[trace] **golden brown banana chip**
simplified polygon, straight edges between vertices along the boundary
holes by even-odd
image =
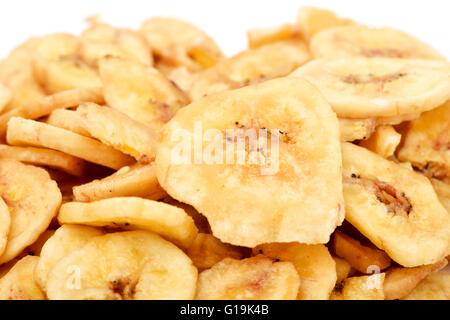
[[[364,140],[369,139],[373,132],[374,132],[376,123],[375,119],[371,118],[363,119],[359,119],[339,118],[339,123],[341,135],[341,141],[346,142],[350,142],[358,140]]]
[[[290,24],[286,24],[281,26],[272,28],[262,28],[252,29],[247,31],[247,35],[248,47],[252,49],[260,47],[267,44],[279,41],[282,41],[294,38],[302,39],[302,35],[297,25]]]
[[[404,137],[401,148],[398,152],[398,160],[411,162],[414,167],[429,177],[438,179],[450,184],[450,155],[448,151],[448,146],[450,142],[450,133],[449,129],[450,121],[450,100],[440,107],[422,114],[419,119],[412,121]]]
[[[355,269],[364,274],[368,274],[373,273],[375,267],[376,269],[381,271],[387,268],[391,265],[391,261],[388,255],[382,251],[377,249],[362,245],[359,241],[354,239],[338,230],[335,230],[332,246],[336,255],[344,259]]]
[[[157,300],[193,299],[195,294],[197,278],[197,271],[188,257],[176,246],[154,234],[143,231],[134,231],[109,234],[93,238],[82,248],[74,251],[62,259],[53,267],[48,275],[47,288],[47,295],[50,300],[80,300],[84,299],[95,300]]]
[[[364,141],[360,141],[359,145],[368,149],[376,153],[385,158],[395,155],[394,154],[401,141],[401,136],[392,126],[388,125],[383,125],[378,127],[370,138]]]
[[[346,219],[380,249],[385,251],[393,260],[405,267],[414,267],[422,265],[436,263],[445,257],[450,239],[450,216],[438,199],[428,179],[422,175],[373,153],[363,148],[345,142],[342,147],[344,175],[344,194],[346,210]]]
[[[274,262],[270,259],[261,255],[255,257],[243,260],[237,260],[230,258],[226,258],[208,270],[206,270],[199,274],[198,285],[196,297],[197,300],[294,300],[297,294],[300,282],[299,276],[291,262]]]
[[[39,257],[27,256],[17,262],[0,280],[0,300],[45,300],[45,296],[36,283],[34,279],[34,269],[39,260]]]
[[[269,242],[298,242],[310,244],[327,243],[330,235],[343,219],[343,202],[339,191],[341,187],[340,147],[338,121],[335,115],[317,90],[304,80],[295,78],[284,78],[270,81],[257,85],[222,93],[199,100],[180,110],[166,126],[157,153],[156,163],[158,179],[161,185],[173,198],[191,205],[208,218],[214,235],[222,241],[236,245],[250,247]],[[253,133],[260,136],[259,148],[244,141]],[[192,153],[193,141],[206,147]],[[226,150],[221,149],[225,142],[233,147]],[[204,133],[203,137],[198,133],[200,124]]]
[[[134,61],[114,58],[105,58],[100,61],[100,73],[104,87],[105,100],[109,106],[120,111],[135,120],[143,123],[158,132],[166,122],[170,120],[177,111],[188,103],[188,99],[182,91],[175,86],[157,70]]]
[[[63,152],[73,156],[117,170],[134,162],[132,158],[96,140],[76,134],[70,131],[32,120],[17,118],[11,118],[8,123],[7,142],[12,145],[21,146],[28,146],[43,147]]]
[[[11,222],[11,218],[10,213],[8,207],[4,201],[0,196],[0,256],[2,255],[5,250],[7,245],[8,237],[10,230]]]
[[[81,248],[89,242],[93,238],[104,234],[101,230],[86,226],[82,226],[65,224],[59,228],[47,241],[42,248],[40,258],[36,266],[34,273],[35,280],[42,289],[45,290],[47,282],[48,275],[52,268],[63,258],[73,252]]]
[[[134,230],[138,229],[151,231],[158,234],[182,247],[187,248],[195,238],[198,231],[192,218],[183,210],[177,207],[160,202],[134,197],[121,197],[101,200],[89,203],[72,202],[63,204],[58,215],[58,220],[60,224],[78,224],[101,227],[119,228],[129,230]]]
[[[195,239],[186,251],[186,253],[200,271],[207,269],[209,269],[221,261],[226,258],[232,258],[237,260],[245,258],[249,256],[252,250],[248,248],[234,246],[229,244],[225,244],[211,234],[199,233]]]
[[[450,300],[450,274],[442,272],[440,273],[435,273],[431,274],[426,278],[407,296],[402,300]]]
[[[448,263],[446,259],[443,260],[435,264],[411,268],[393,267],[387,271],[383,287],[386,300],[397,300],[405,297],[414,290],[420,282],[430,274],[438,271],[444,268]]]
[[[356,57],[364,57],[371,58],[375,57],[417,59],[446,60],[440,53],[421,41],[401,31],[390,28],[376,28],[360,25],[350,25],[329,29],[319,33],[311,40],[310,46],[311,52],[315,58],[333,58]]]
[[[176,67],[181,66],[185,66],[191,71],[199,71],[206,67],[202,62],[205,58],[213,63],[217,62],[225,56],[214,41],[207,34],[191,24],[177,19],[169,18],[150,18],[142,24],[140,31],[146,38],[156,57]]]
[[[116,149],[132,156],[140,162],[146,164],[155,159],[158,136],[158,133],[154,131],[142,123],[134,120],[123,113],[108,107],[102,107],[93,103],[86,103],[79,106],[76,112],[82,120],[84,126],[88,131],[91,136]]]
[[[450,90],[449,63],[441,61],[377,58],[343,58],[341,59],[323,59],[315,60],[301,67],[291,74],[293,76],[302,77],[309,81],[321,91],[339,117],[348,118],[386,117],[415,114],[433,109],[450,99]]]
[[[258,253],[278,260],[291,262],[294,266],[301,280],[297,296],[297,300],[328,300],[330,294],[335,286],[337,279],[335,263],[328,250],[324,245],[306,245],[298,243],[280,244],[272,243],[274,244],[264,244],[253,249],[254,253]]]
[[[330,297],[330,300],[384,300],[384,296],[383,285],[385,277],[385,273],[381,273],[368,276],[352,277],[346,279],[336,286]]]
[[[43,169],[28,165],[23,164],[14,160],[5,158],[0,158],[0,194],[4,201],[8,207],[11,217],[11,224],[6,249],[0,257],[0,264],[11,260],[21,253],[23,249],[35,242],[42,233],[46,230],[57,211],[61,203],[61,193],[58,188],[55,181],[51,180],[49,174]]]
[[[75,176],[82,176],[85,172],[85,161],[65,153],[53,150],[40,148],[28,147],[17,147],[0,144],[0,157],[10,158],[24,163],[42,166],[47,166],[61,170]]]
[[[166,192],[159,185],[156,175],[156,167],[152,164],[147,165],[139,164],[124,167],[113,174],[100,180],[95,180],[85,184],[73,187],[74,201],[83,202],[90,202],[109,198],[133,196],[140,197],[152,200],[158,200],[166,196]]]
[[[64,129],[68,130],[83,136],[91,137],[90,133],[86,129],[82,120],[76,111],[64,109],[56,109],[51,113],[45,121],[47,124]]]
[[[195,80],[189,95],[194,101],[207,95],[238,88],[280,77],[285,76],[309,60],[310,56],[304,43],[298,40],[288,40],[268,44],[259,48],[246,50],[229,59],[224,59],[216,65],[200,74]]]
[[[351,275],[353,270],[350,264],[344,259],[337,257],[333,257],[334,262],[335,260],[336,267],[336,271],[337,279],[336,284],[339,284],[346,279]]]

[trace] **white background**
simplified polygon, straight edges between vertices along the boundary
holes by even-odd
[[[181,18],[195,24],[209,33],[217,42],[227,55],[231,55],[246,47],[245,31],[250,28],[274,26],[294,21],[299,7],[303,5],[311,5],[332,9],[342,16],[352,18],[360,22],[377,26],[390,26],[406,31],[420,39],[424,40],[450,58],[450,44],[448,32],[450,31],[450,0],[317,0],[313,1],[269,0],[131,0],[2,0],[0,4],[0,57],[6,56],[10,50],[31,36],[35,36],[55,32],[68,32],[79,34],[86,26],[84,18],[101,13],[102,20],[117,26],[136,28],[147,18],[153,16],[169,16]]]

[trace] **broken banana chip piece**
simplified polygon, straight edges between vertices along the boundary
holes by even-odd
[[[135,120],[143,123],[159,133],[164,124],[169,121],[178,110],[189,102],[187,96],[178,88],[169,81],[165,76],[155,69],[131,60],[120,59],[111,57],[102,59],[99,64],[99,69],[104,89],[105,100],[109,106],[120,111]]]
[[[292,263],[290,262],[274,262],[268,258],[260,255],[255,257],[243,260],[237,260],[230,258],[226,258],[208,270],[206,270],[199,274],[197,293],[196,300],[295,300],[300,283],[300,279]]]
[[[88,183],[74,187],[73,192],[74,200],[80,202],[88,202],[117,197],[124,197],[131,196],[140,197],[152,200],[159,200],[165,197],[167,194],[161,187],[158,182],[156,175],[156,169],[154,164],[145,165],[137,163],[131,166],[127,166],[122,168],[113,174],[100,180],[94,180]]]
[[[392,126],[388,125],[383,125],[378,127],[370,138],[364,141],[360,141],[359,145],[368,149],[376,153],[385,158],[388,158],[394,155],[395,152],[401,141],[401,136]]]
[[[304,78],[309,81],[321,91],[339,117],[348,118],[389,117],[410,114],[415,114],[433,109],[445,103],[450,97],[450,90],[449,63],[440,61],[376,58],[344,58],[340,59],[325,59],[315,60],[296,70],[290,75]]]
[[[363,148],[345,142],[342,146],[344,177],[344,194],[346,209],[346,219],[374,244],[380,249],[385,251],[393,260],[405,267],[414,267],[438,262],[445,257],[450,239],[450,216],[440,202],[429,181],[426,177],[403,166],[383,158]]]
[[[316,59],[323,58],[335,58],[358,57],[375,58],[373,57],[386,58],[426,59],[435,60],[446,60],[440,53],[421,41],[403,32],[390,28],[376,28],[360,25],[352,25],[328,29],[316,34],[311,41],[310,48],[313,55]]]
[[[63,204],[58,215],[58,220],[60,224],[79,224],[93,226],[132,230],[138,229],[151,231],[160,235],[179,245],[184,248],[188,248],[196,236],[198,231],[193,220],[185,211],[180,208],[160,202],[134,197],[124,197],[101,200],[89,203],[82,203],[72,202]]]
[[[442,273],[434,273],[430,275],[426,278],[407,296],[402,300],[450,300],[450,273],[440,272]]]
[[[420,118],[411,122],[403,140],[402,145],[398,153],[399,160],[411,162],[415,168],[429,177],[444,181],[450,184],[450,155],[449,151],[450,135],[449,127],[450,123],[450,100],[440,107],[422,114]]]
[[[296,78],[284,78],[268,81],[261,84],[222,93],[199,100],[180,110],[166,126],[158,148],[156,160],[157,176],[161,185],[173,198],[191,205],[208,218],[214,235],[222,241],[240,246],[252,247],[269,242],[299,242],[309,244],[327,243],[336,226],[340,225],[344,217],[343,199],[340,191],[342,182],[340,160],[339,124],[336,116],[318,91],[306,81]],[[207,146],[199,151],[199,145]]]
[[[254,253],[263,255],[283,261],[292,262],[301,280],[296,300],[328,300],[329,296],[336,284],[337,279],[335,263],[328,250],[324,245],[306,245],[298,243],[281,244],[274,243],[272,244],[264,244],[253,249]]]
[[[72,252],[81,248],[89,242],[93,238],[105,234],[100,230],[92,227],[65,224],[55,231],[53,236],[48,239],[41,250],[40,258],[36,266],[34,274],[36,281],[45,292],[48,275],[52,268],[63,258]]]
[[[302,41],[296,40],[286,40],[265,45],[259,48],[246,50],[231,58],[223,60],[213,67],[203,72],[194,81],[190,94],[192,99],[196,100],[205,96],[258,83],[287,75],[300,66],[309,61],[310,57],[306,47]]]
[[[336,286],[330,297],[330,300],[384,300],[384,296],[383,285],[385,277],[385,273],[380,273],[369,276],[352,277],[346,279]]]
[[[35,242],[42,233],[46,230],[60,206],[62,197],[55,181],[51,180],[49,174],[43,169],[21,163],[12,159],[0,158],[0,194],[4,201],[8,207],[11,217],[11,225],[6,248],[0,258],[0,264],[11,260],[21,253],[23,249]]]
[[[339,123],[341,135],[341,141],[346,142],[350,142],[358,140],[365,140],[370,138],[375,129],[376,123],[375,119],[371,118],[363,119],[359,119],[339,118]]]
[[[60,151],[85,160],[94,163],[117,170],[134,162],[133,158],[118,151],[96,140],[82,136],[67,130],[59,128],[40,122],[14,117],[8,122],[7,141],[10,145],[42,147]]]
[[[109,234],[93,238],[82,248],[74,251],[58,262],[49,272],[46,292],[49,300],[173,300],[180,299],[184,300],[193,299],[196,291],[197,271],[188,257],[176,246],[156,235],[146,231],[133,231]]]

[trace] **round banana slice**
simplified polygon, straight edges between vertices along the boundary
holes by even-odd
[[[190,94],[192,99],[196,100],[204,96],[228,90],[235,89],[269,80],[287,75],[294,70],[308,61],[310,57],[306,47],[302,41],[296,40],[286,40],[265,45],[259,48],[246,50],[229,59],[225,59],[202,73],[194,81]]]
[[[177,19],[169,18],[151,18],[142,24],[140,31],[146,38],[153,51],[154,55],[160,59],[176,67],[183,66],[187,67],[191,71],[199,71],[208,66],[222,59],[224,55],[213,39],[208,36],[207,34],[191,24]],[[206,64],[202,61],[208,60]]]
[[[100,74],[104,87],[105,100],[109,106],[118,110],[135,120],[143,123],[158,132],[166,122],[170,120],[177,111],[188,103],[188,99],[182,91],[175,86],[157,70],[134,61],[115,58],[105,58],[100,61],[99,68]]]
[[[51,180],[49,174],[43,169],[28,165],[23,164],[14,160],[5,158],[0,158],[0,194],[4,201],[8,207],[11,217],[11,225],[6,248],[0,258],[0,264],[7,262],[17,256],[25,248],[35,242],[38,238],[47,228],[58,210],[61,203],[61,193],[58,188],[55,181]]]
[[[450,274],[442,272],[443,273],[434,273],[430,275],[425,279],[407,296],[402,300],[450,300]]]
[[[446,60],[441,54],[423,42],[401,31],[390,28],[375,28],[362,25],[349,25],[325,30],[315,35],[310,43],[310,48],[311,52],[315,58],[334,58],[357,57],[365,57],[370,58],[375,57],[417,59]]]
[[[301,284],[297,296],[297,300],[328,300],[337,280],[336,267],[335,263],[328,250],[324,245],[306,245],[298,243],[280,244],[264,244],[253,249],[253,252],[265,255],[266,256],[283,261],[292,262],[301,280]]]
[[[352,277],[345,280],[338,284],[330,296],[330,300],[384,300],[384,296],[383,285],[385,277],[385,273],[380,273],[369,276]]]
[[[230,258],[226,258],[208,270],[203,271],[199,276],[196,300],[295,300],[300,283],[300,279],[292,263],[290,262],[274,262],[270,259],[261,255],[255,257],[243,260],[237,260]]]
[[[391,161],[385,159],[365,149],[345,142],[342,147],[344,175],[344,194],[346,209],[346,219],[380,249],[385,251],[390,257],[402,266],[411,267],[435,263],[445,258],[450,240],[450,216],[439,201],[428,179],[422,175]]]
[[[58,217],[59,223],[79,224],[102,227],[119,228],[131,230],[140,229],[151,231],[160,235],[179,245],[184,248],[188,248],[196,236],[198,231],[192,218],[188,215],[180,208],[160,202],[134,197],[123,197],[101,200],[89,203],[82,203],[72,202],[63,204],[60,210]]]
[[[420,60],[376,58],[345,58],[341,59],[322,59],[313,61],[298,69],[290,75],[302,77],[314,84],[323,94],[339,117],[357,118],[380,117],[390,117],[408,114],[415,114],[433,109],[447,101],[450,97],[450,87],[449,66],[448,62]]]
[[[174,245],[154,234],[142,231],[125,232],[109,234],[93,238],[82,248],[71,253],[58,262],[52,269],[48,275],[47,288],[47,295],[50,300],[81,300],[85,299],[94,300],[170,300],[179,299],[186,300],[193,299],[196,291],[197,271],[188,257]]]
[[[450,138],[449,125],[450,127],[450,100],[440,107],[422,114],[420,118],[411,122],[408,129],[404,135],[402,145],[397,155],[400,161],[410,161],[414,167],[430,178],[435,178],[450,184],[450,154],[449,150]]]
[[[2,255],[6,248],[8,239],[8,235],[10,231],[11,222],[11,218],[10,213],[8,207],[4,201],[2,197],[0,197],[0,256]]]
[[[12,97],[12,93],[11,89],[0,84],[0,112],[2,112],[8,103],[11,101]]]
[[[103,232],[95,228],[90,227],[65,224],[56,230],[53,236],[49,238],[42,248],[39,261],[36,266],[34,274],[35,279],[39,286],[45,291],[47,282],[48,275],[52,268],[63,258],[73,252],[81,248],[89,242],[92,238],[103,235]]]
[[[95,180],[85,184],[76,186],[73,189],[74,201],[83,202],[88,202],[117,197],[124,197],[131,196],[140,197],[152,200],[159,200],[163,198],[167,195],[165,191],[159,185],[156,175],[156,169],[154,164],[145,165],[137,163],[131,166],[127,166],[122,168],[113,174],[100,180]]]
[[[132,158],[113,148],[105,145],[98,141],[90,138],[79,135],[70,131],[32,120],[17,118],[11,118],[8,123],[7,138],[7,142],[12,145],[21,146],[28,146],[43,147],[63,152],[85,160],[91,162],[99,164],[117,170],[134,162]]]
[[[123,113],[108,107],[102,107],[93,103],[86,103],[79,106],[76,112],[82,120],[83,124],[91,136],[116,149],[132,156],[140,162],[145,164],[155,159],[158,134],[150,128],[140,122],[134,120]]]
[[[39,260],[39,257],[27,256],[17,262],[0,280],[0,300],[45,300],[45,296],[35,281],[34,276],[34,269]]]
[[[299,242],[309,244],[327,243],[332,232],[343,220],[344,210],[342,197],[340,192],[342,184],[338,119],[318,91],[306,81],[296,78],[284,78],[270,81],[257,85],[217,94],[197,101],[179,111],[165,127],[162,140],[159,145],[156,158],[157,176],[161,186],[175,199],[191,205],[208,218],[215,236],[224,242],[240,246],[252,247],[269,242]]]

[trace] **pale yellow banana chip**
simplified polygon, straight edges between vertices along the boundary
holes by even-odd
[[[383,125],[378,127],[370,138],[364,141],[360,141],[359,145],[368,149],[376,153],[385,158],[388,158],[394,155],[395,152],[401,141],[401,136],[392,126],[388,125]]]
[[[318,33],[311,41],[310,46],[311,52],[315,58],[334,58],[357,57],[364,57],[371,58],[375,57],[417,59],[446,60],[440,53],[421,41],[401,31],[390,28],[376,28],[360,25],[352,25],[329,29]]]
[[[192,218],[181,209],[164,203],[135,197],[122,197],[102,200],[89,203],[72,202],[63,204],[60,210],[58,217],[59,223],[80,224],[92,226],[116,228],[131,230],[140,229],[154,232],[185,248],[189,246],[195,238],[198,231]]]
[[[35,279],[39,286],[45,291],[47,282],[48,275],[52,268],[63,258],[73,252],[81,248],[89,242],[92,238],[103,235],[103,232],[98,229],[86,226],[79,226],[66,224],[57,229],[53,236],[51,236],[42,248],[39,261],[36,266],[34,274]]]
[[[145,198],[152,200],[160,200],[167,194],[159,185],[156,175],[156,167],[152,164],[147,165],[139,164],[124,167],[113,174],[100,180],[95,180],[85,184],[73,187],[74,201],[83,202],[90,202],[109,198],[133,196]]]
[[[0,84],[0,112],[2,112],[8,103],[11,101],[12,97],[12,92],[8,87],[4,87],[6,86]]]
[[[306,245],[298,243],[280,244],[265,244],[255,248],[254,252],[276,259],[283,261],[291,262],[294,266],[301,280],[297,296],[297,300],[328,300],[330,294],[335,286],[337,280],[336,267],[335,263],[328,250],[324,245]]]
[[[10,213],[8,207],[4,201],[0,196],[0,256],[2,255],[5,250],[7,245],[8,237],[10,230],[11,222],[11,218]]]
[[[52,269],[48,275],[47,288],[47,297],[52,300],[79,300],[84,299],[113,300],[154,300],[193,299],[196,289],[197,271],[188,257],[176,246],[154,234],[143,231],[133,231],[110,234],[93,238],[84,247],[71,253],[58,262]]]
[[[407,296],[402,300],[450,300],[450,273],[433,273],[425,279]]]
[[[64,129],[68,130],[83,136],[92,137],[88,131],[85,127],[83,122],[79,115],[76,111],[64,109],[56,109],[51,113],[45,121],[47,124]]]
[[[384,300],[384,296],[383,285],[385,277],[385,273],[380,273],[369,276],[365,276],[355,277],[348,278],[337,285],[330,297],[330,300]]]
[[[380,249],[385,251],[393,260],[405,267],[414,267],[422,265],[436,263],[445,257],[450,239],[450,216],[438,199],[428,179],[422,175],[386,159],[368,150],[345,142],[342,147],[344,174],[344,194],[346,209],[346,219]]]
[[[328,242],[330,235],[343,219],[343,201],[340,193],[341,185],[340,150],[338,120],[318,91],[306,81],[296,78],[275,79],[258,85],[222,93],[199,100],[180,110],[166,126],[157,153],[156,164],[158,181],[172,198],[191,205],[208,218],[214,235],[222,241],[236,245],[250,247],[269,242],[297,242],[315,244]],[[237,143],[236,136],[240,142],[244,134],[252,134],[260,136],[260,149],[246,143]],[[207,146],[192,155],[193,143]],[[231,152],[224,151],[219,158],[221,148],[225,142],[232,147]],[[204,133],[214,133],[212,137],[207,134],[199,137],[198,128],[201,124]],[[262,139],[271,141],[264,146]]]
[[[39,257],[27,256],[17,262],[0,280],[0,300],[45,300],[45,296],[36,283],[34,279],[34,269],[39,260]]]
[[[194,100],[216,93],[239,88],[253,84],[280,77],[285,76],[308,61],[310,57],[306,47],[302,41],[296,40],[287,40],[268,44],[258,48],[244,51],[229,59],[224,59],[213,67],[200,74],[194,81],[190,94],[191,98]]]
[[[378,117],[389,117],[408,114],[415,114],[435,108],[447,101],[450,97],[450,90],[449,63],[440,61],[376,58],[343,58],[341,59],[322,59],[313,61],[298,69],[292,73],[293,76],[302,77],[318,87],[339,117],[357,118]]]
[[[196,300],[294,300],[297,294],[300,282],[299,276],[291,262],[274,262],[270,259],[261,255],[255,257],[243,260],[237,260],[230,258],[226,258],[208,270],[203,271],[199,276]]]
[[[119,169],[134,162],[132,158],[96,140],[76,134],[70,131],[32,120],[17,118],[11,118],[8,123],[7,140],[10,145],[43,147],[63,152],[85,160],[91,162],[96,163],[114,169]]]
[[[339,123],[341,135],[341,141],[346,142],[350,142],[358,140],[364,140],[369,139],[373,132],[374,132],[376,123],[375,119],[371,118],[363,119],[359,119],[339,118]]]
[[[252,49],[260,47],[267,44],[279,41],[282,41],[294,38],[302,39],[302,35],[297,25],[290,24],[286,24],[278,27],[268,28],[262,28],[252,29],[247,31],[247,35],[248,47]]]
[[[159,132],[163,125],[173,117],[177,110],[184,106],[188,103],[188,99],[182,91],[175,86],[157,70],[134,61],[114,58],[105,58],[100,61],[100,73],[104,87],[105,100],[109,106],[118,110],[135,120],[143,123],[155,130]]]
[[[43,169],[21,163],[11,159],[0,158],[0,194],[8,207],[11,217],[11,224],[6,249],[0,257],[0,264],[10,261],[18,255],[25,248],[35,242],[42,233],[46,230],[57,211],[61,203],[61,194],[57,186],[55,181],[51,180],[49,174]]]

